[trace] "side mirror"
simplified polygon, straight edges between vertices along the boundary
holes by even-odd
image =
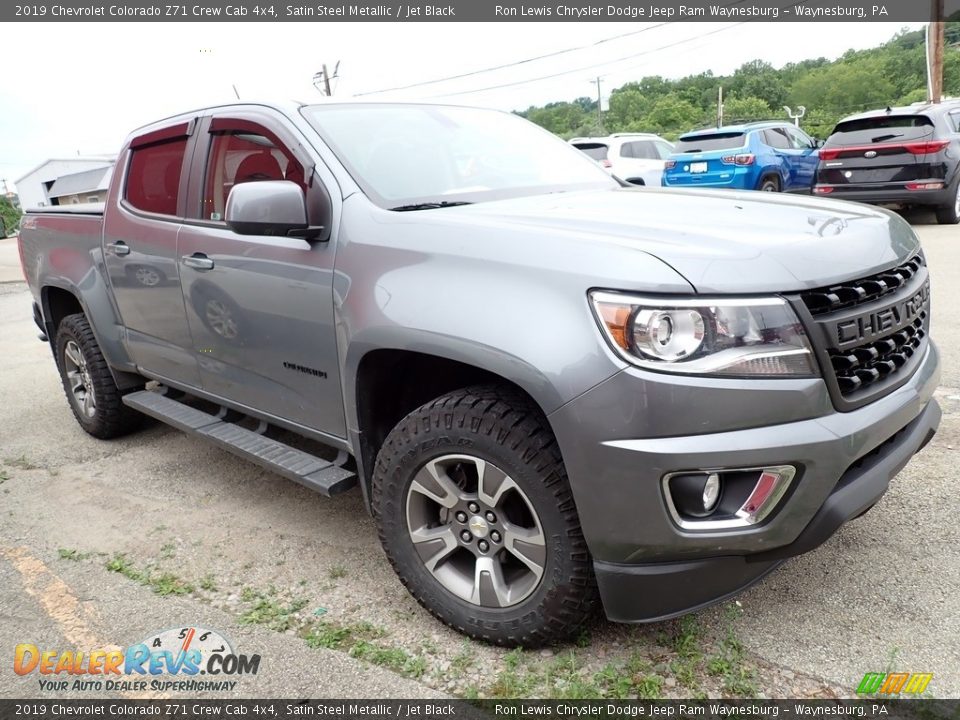
[[[815,137],[814,142],[816,148],[821,148],[825,145],[825,141],[822,139],[816,138]]]
[[[235,232],[242,235],[288,236],[313,239],[322,233],[323,228],[311,227],[307,220],[306,204],[303,190],[293,182],[280,180],[276,181],[256,181],[234,185],[228,196],[225,212],[225,222]]]

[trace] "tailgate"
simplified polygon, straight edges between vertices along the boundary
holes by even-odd
[[[672,156],[671,160],[676,164],[666,172],[670,185],[697,185],[701,184],[716,185],[728,184],[733,181],[735,164],[730,160],[738,151],[721,153],[684,154]]]
[[[931,177],[928,156],[936,156],[942,147],[933,139],[934,129],[932,122],[924,116],[889,116],[840,123],[821,150],[817,183],[834,185],[864,185],[902,183]]]

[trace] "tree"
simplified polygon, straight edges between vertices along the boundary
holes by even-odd
[[[632,123],[640,120],[651,108],[653,104],[649,99],[642,94],[634,83],[614,91],[611,95],[609,101],[609,108],[605,120],[611,131],[623,131]]]
[[[733,97],[724,100],[724,123],[729,124],[743,122],[774,119],[782,115],[781,109],[774,112],[764,100],[753,96],[740,98]]]
[[[0,197],[0,222],[2,222],[2,228],[0,228],[0,237],[5,237],[13,233],[18,230],[22,213],[7,197]]]
[[[688,101],[673,95],[667,95],[657,100],[652,109],[643,119],[647,132],[674,134],[687,131],[703,124],[704,114],[702,110]]]

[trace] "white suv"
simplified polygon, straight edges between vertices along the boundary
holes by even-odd
[[[615,176],[633,184],[660,187],[665,160],[673,151],[673,145],[658,135],[647,133],[615,133],[608,137],[596,138],[587,138],[581,137],[570,139],[570,143],[595,160]]]

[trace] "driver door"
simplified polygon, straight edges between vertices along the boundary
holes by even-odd
[[[204,391],[240,406],[337,437],[346,436],[334,326],[332,281],[334,253],[333,241],[311,243],[298,238],[239,235],[224,223],[225,206],[232,186],[265,180],[288,180],[301,186],[310,208],[321,194],[324,202],[329,202],[317,176],[308,183],[305,169],[312,166],[310,158],[285,126],[269,117],[247,113],[214,115],[204,125],[205,138],[198,148],[197,174],[202,177],[202,196],[196,199],[177,241],[184,301]]]

